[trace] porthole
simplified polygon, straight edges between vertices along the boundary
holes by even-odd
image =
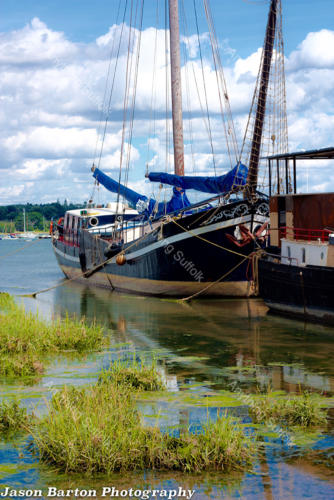
[[[91,217],[89,220],[89,224],[92,226],[97,226],[99,222],[98,218],[96,217]]]

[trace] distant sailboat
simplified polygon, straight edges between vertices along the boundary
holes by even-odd
[[[18,233],[19,238],[25,239],[27,240],[31,240],[35,238],[36,238],[37,235],[33,232],[29,231],[27,231],[27,215],[25,210],[23,207],[23,222],[24,228],[22,233]]]
[[[158,201],[138,193],[119,181],[115,181],[94,165],[92,169],[94,178],[107,189],[117,195],[116,209],[88,207],[84,210],[74,210],[66,212],[64,220],[53,229],[53,247],[60,266],[67,277],[80,279],[97,285],[128,292],[161,296],[183,296],[193,294],[202,294],[220,296],[248,296],[253,293],[247,274],[250,254],[263,243],[269,212],[268,197],[257,192],[258,171],[266,109],[266,102],[280,6],[280,0],[271,0],[262,59],[252,110],[255,119],[248,124],[247,133],[251,134],[248,167],[241,161],[241,156],[237,154],[235,165],[227,174],[218,176],[184,176],[184,160],[178,0],[169,0],[169,28],[174,158],[174,174],[163,172],[146,172],[149,181],[174,186],[170,201]],[[228,116],[227,140],[236,140],[224,78],[221,71],[218,76]],[[221,70],[209,2],[204,0],[216,69]],[[196,204],[190,203],[187,193],[188,188],[208,194],[210,198]]]

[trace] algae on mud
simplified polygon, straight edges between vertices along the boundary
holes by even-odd
[[[42,462],[61,472],[69,474],[79,473],[92,477],[99,475],[110,475],[116,472],[153,470],[197,473],[204,471],[242,471],[251,468],[256,458],[261,456],[260,439],[266,427],[262,424],[240,422],[235,415],[222,414],[223,409],[219,407],[213,420],[208,417],[196,431],[179,426],[176,433],[168,426],[162,431],[158,425],[159,414],[153,416],[157,419],[154,426],[147,425],[147,416],[138,410],[137,403],[141,401],[145,392],[152,400],[155,394],[158,399],[171,394],[163,391],[163,385],[155,363],[147,367],[144,362],[138,363],[134,357],[132,363],[124,361],[115,361],[108,370],[103,371],[96,384],[82,388],[66,387],[55,393],[48,407],[48,414],[33,420],[25,428],[34,437],[31,446]],[[308,415],[313,415],[313,399],[303,395],[293,397],[294,404],[289,406],[287,425],[297,425],[299,413],[303,408],[303,425],[314,423]],[[247,395],[250,412],[255,411],[257,402],[261,401],[261,419],[264,420],[264,409],[278,408],[287,407],[277,401],[288,401],[280,394],[278,400],[272,395],[261,396]],[[327,419],[321,411],[321,418],[315,421],[323,425]],[[245,406],[245,401],[240,399],[239,406]],[[306,399],[308,414],[304,409]],[[306,423],[305,412],[308,418]]]
[[[16,407],[3,403],[4,413],[4,427],[21,427],[20,418],[34,438],[32,446],[38,453],[40,460],[66,473],[109,474],[119,471],[146,470],[170,470],[187,472],[245,470],[251,466],[258,452],[257,432],[252,436],[248,436],[243,425],[238,422],[235,416],[218,415],[215,421],[208,419],[202,425],[200,431],[192,432],[188,429],[181,429],[178,436],[160,430],[159,426],[149,427],[144,425],[144,417],[135,405],[144,390],[160,397],[165,386],[153,362],[149,367],[134,358],[132,363],[117,361],[101,373],[97,384],[81,389],[65,388],[54,395],[49,405],[49,414],[26,424],[26,416]],[[39,355],[73,349],[80,351],[101,347],[106,343],[102,328],[95,325],[88,326],[82,321],[72,321],[69,317],[49,323],[43,321],[36,315],[28,313],[7,294],[0,294],[0,342],[1,366],[0,371],[3,375],[18,374],[36,374],[43,370]],[[323,412],[311,397],[297,396],[293,399],[249,396],[226,391],[199,398],[187,391],[182,396],[182,402],[192,405],[215,406],[247,406],[254,423],[283,419],[285,424],[309,426],[325,424],[326,419]]]

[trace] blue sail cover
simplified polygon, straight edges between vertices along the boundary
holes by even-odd
[[[185,189],[192,189],[203,192],[217,194],[229,192],[233,187],[240,187],[246,184],[248,169],[246,166],[241,163],[237,165],[225,175],[217,176],[181,176],[165,173],[150,173],[148,177],[153,182],[158,182],[175,186]]]
[[[114,180],[105,174],[100,169],[96,168],[93,173],[94,178],[108,190],[114,193],[118,193],[126,199],[131,207],[146,215],[148,217],[152,215],[156,218],[158,218],[166,214],[176,212],[191,205],[187,197],[185,192],[183,189],[179,190],[174,187],[173,190],[173,196],[167,203],[163,202],[158,203],[153,199],[140,194],[129,188],[128,188]]]

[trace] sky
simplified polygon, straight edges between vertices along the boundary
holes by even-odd
[[[164,171],[166,165],[165,68],[163,0],[145,0],[142,28],[129,32],[129,7],[122,25],[122,14],[126,0],[120,0],[120,13],[117,18],[119,0],[0,0],[0,204],[63,201],[83,202],[91,196],[93,185],[90,169],[93,161],[98,162],[105,116],[103,101],[109,67],[109,90],[111,86],[113,71],[117,68],[100,166],[108,173],[118,179],[123,129],[122,125],[128,37],[132,36],[134,57],[140,40],[140,51],[132,145],[127,128],[123,137],[125,146],[123,162],[127,163],[129,154],[129,186],[151,195],[152,187],[144,178],[146,168]],[[283,11],[289,140],[290,150],[319,148],[333,145],[334,111],[334,6],[331,0],[283,0]],[[201,86],[201,67],[196,33],[193,0],[182,0],[180,9],[185,11],[186,21],[181,21],[181,48],[188,60],[183,60],[182,78],[189,93],[183,99],[185,115],[185,163],[190,172],[215,174],[207,132],[207,123],[201,115],[206,90],[209,108],[217,174],[225,172],[229,167],[222,124],[219,113],[219,102],[206,22],[200,0],[196,1],[206,87]],[[239,144],[242,139],[256,77],[264,35],[268,6],[267,0],[210,0]],[[323,162],[320,166],[300,167],[299,186],[305,191],[334,191],[334,173],[330,163]],[[103,202],[111,199],[111,195],[101,189],[94,194]],[[117,64],[115,54],[121,32],[123,36]],[[128,174],[123,166],[123,177]],[[161,196],[155,187],[155,196]],[[193,139],[190,145],[190,129]]]

